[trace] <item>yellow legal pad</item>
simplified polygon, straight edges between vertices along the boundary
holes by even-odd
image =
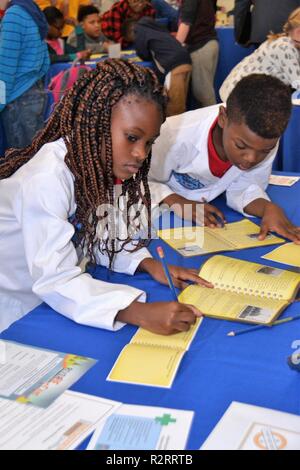
[[[130,343],[124,347],[107,378],[107,380],[159,387],[170,388],[172,384],[181,361],[184,354],[188,349],[201,323],[202,319],[200,317],[188,332],[183,332],[169,336],[159,335],[150,332],[140,328],[133,337]]]
[[[197,285],[189,285],[179,296],[179,302],[195,305],[204,315],[221,319],[260,324],[271,324],[287,306],[296,298],[300,284],[300,274],[251,262],[220,255],[212,257],[203,264],[200,270],[199,275],[213,284],[214,288],[210,289]]]
[[[293,243],[287,243],[262,256],[262,258],[280,263],[298,267],[300,268],[300,246]]]
[[[195,227],[183,227],[172,229],[164,229],[157,232],[158,236],[174,249],[182,255],[186,257],[197,256],[216,252],[237,250],[254,247],[258,247],[275,244],[284,243],[283,239],[271,234],[267,235],[266,239],[262,241],[258,240],[258,236],[260,231],[260,227],[248,219],[244,219],[237,222],[226,224],[224,228],[214,228],[194,226]]]

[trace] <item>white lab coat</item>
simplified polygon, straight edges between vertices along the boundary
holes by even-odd
[[[115,321],[116,314],[135,300],[145,301],[145,292],[129,286],[114,284],[94,279],[79,267],[80,257],[71,240],[74,233],[74,227],[67,219],[75,213],[76,207],[74,195],[74,178],[64,161],[66,148],[63,139],[44,145],[34,157],[9,178],[0,181],[0,332],[44,301],[55,310],[78,323],[113,330],[119,329],[123,324]],[[147,249],[142,249],[133,253],[124,252],[117,255],[114,264],[114,271],[132,274],[143,259],[151,256]],[[97,260],[103,265],[108,266],[108,258],[98,253]]]
[[[158,204],[170,194],[176,193],[190,200],[199,201],[203,198],[210,202],[226,190],[227,203],[231,208],[242,213],[245,206],[257,198],[269,199],[265,192],[271,171],[273,161],[277,152],[278,144],[260,164],[248,171],[243,171],[233,165],[220,179],[213,175],[209,169],[208,146],[208,137],[211,126],[217,117],[220,104],[209,107],[195,110],[168,118],[161,128],[160,135],[152,149],[152,159],[149,177],[152,199],[152,203]],[[198,189],[186,189],[174,178],[173,171],[187,175],[199,181],[203,186]]]

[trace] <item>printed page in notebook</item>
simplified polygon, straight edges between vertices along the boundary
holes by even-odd
[[[285,300],[280,300],[249,295],[241,293],[240,294],[216,288],[210,289],[197,285],[190,285],[179,296],[180,302],[194,305],[205,315],[213,318],[224,319],[230,321],[235,321],[259,324],[268,324],[274,321],[281,312],[289,303]]]
[[[213,283],[215,287],[225,290],[233,290],[238,293],[268,297],[276,299],[280,299],[291,300],[300,282],[300,274],[285,270],[243,260],[232,258],[228,256],[216,255],[204,263],[200,270],[199,275],[205,279]]]
[[[265,240],[258,240],[258,236],[260,231],[260,227],[246,218],[237,222],[226,224],[224,228],[214,228],[194,226],[195,227],[181,227],[173,229],[158,230],[158,236],[183,256],[187,257],[196,256],[223,251],[232,251],[246,248],[266,246],[269,245],[283,243],[284,240],[272,234],[268,234]]]
[[[273,322],[294,297],[300,282],[300,275],[296,273],[220,255],[216,255],[204,263],[200,270],[199,275],[214,284],[214,289],[210,289],[197,285],[188,286],[178,297],[181,302],[195,305],[205,315],[213,317],[250,323],[268,324]]]
[[[116,381],[144,385],[170,388],[172,384],[181,361],[197,331],[202,321],[201,317],[192,327],[187,333],[184,332],[169,336],[158,335],[150,333],[144,330],[140,329],[137,334],[133,337],[131,342],[124,347],[107,378],[110,381]]]
[[[235,246],[235,249],[241,249],[248,248],[265,246],[275,244],[284,243],[285,240],[274,235],[270,233],[266,236],[265,240],[258,240],[258,236],[260,232],[260,228],[258,225],[247,219],[243,219],[243,220],[225,225],[226,228],[218,228],[212,229],[208,228],[206,229],[209,233],[219,237],[229,244],[230,243]]]

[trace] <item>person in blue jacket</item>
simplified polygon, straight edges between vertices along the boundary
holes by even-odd
[[[1,118],[6,136],[7,147],[23,148],[31,142],[34,136],[44,125],[44,115],[47,102],[47,95],[44,88],[44,77],[48,70],[50,63],[49,56],[45,39],[47,35],[48,26],[45,17],[33,0],[4,0],[6,11],[0,27],[0,108]]]

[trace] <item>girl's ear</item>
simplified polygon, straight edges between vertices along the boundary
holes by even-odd
[[[227,111],[225,107],[221,105],[219,109],[218,120],[218,124],[220,128],[224,129],[228,122],[228,120]]]

